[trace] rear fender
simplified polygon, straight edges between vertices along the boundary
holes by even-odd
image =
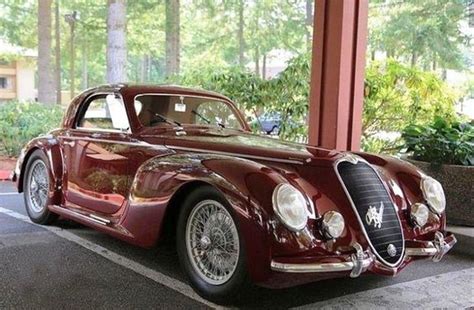
[[[63,159],[62,152],[58,140],[52,135],[45,135],[31,140],[22,150],[17,162],[14,175],[18,192],[23,192],[23,185],[26,168],[29,159],[35,150],[39,150],[43,152],[48,159],[50,170],[50,178],[52,181],[52,186],[50,190],[51,204],[61,205],[61,193],[63,170]]]

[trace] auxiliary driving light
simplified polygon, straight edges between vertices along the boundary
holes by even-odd
[[[424,204],[420,203],[415,203],[415,204],[411,206],[411,210],[410,217],[413,223],[420,227],[422,227],[427,223],[429,215],[429,211],[428,207]]]
[[[322,229],[323,233],[327,238],[334,239],[340,237],[345,228],[345,224],[343,216],[338,212],[334,211],[329,211],[324,214],[322,221]]]

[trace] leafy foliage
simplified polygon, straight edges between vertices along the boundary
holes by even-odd
[[[389,60],[385,62],[372,62],[366,69],[364,106],[363,115],[363,144],[365,149],[374,152],[382,152],[393,151],[398,143],[394,138],[381,137],[381,133],[388,135],[395,132],[399,132],[409,124],[427,124],[436,116],[442,117],[452,121],[455,117],[454,105],[459,96],[434,74],[404,65],[394,60]]]
[[[22,147],[30,140],[38,135],[43,134],[59,126],[63,115],[62,110],[56,107],[46,107],[37,103],[21,103],[12,101],[0,106],[0,153],[11,157],[18,156]]]
[[[389,0],[378,4],[373,4],[369,20],[371,28],[371,34],[369,38],[370,50],[386,51],[389,56],[409,61],[412,66],[419,65],[436,68],[437,63],[444,68],[461,69],[466,67],[467,63],[463,56],[462,48],[469,45],[470,38],[463,33],[460,28],[460,21],[465,18],[467,1],[463,0],[439,1],[440,0],[409,1]]]
[[[393,152],[398,149],[399,142],[395,135],[409,124],[428,124],[436,115],[451,120],[455,119],[454,104],[459,96],[434,74],[404,65],[394,60],[389,60],[385,62],[371,62],[368,66],[366,72],[364,108],[363,115],[363,149],[372,152]],[[282,117],[282,125],[279,138],[296,141],[305,142],[307,138],[307,122],[309,95],[310,54],[303,54],[289,61],[287,68],[276,77],[270,80],[264,80],[252,73],[237,68],[221,69],[208,68],[204,70],[186,73],[184,78],[175,81],[185,85],[209,89],[223,93],[238,103],[240,108],[253,116],[269,111],[277,111]]]
[[[224,69],[215,69],[211,67],[198,71],[187,72],[182,78],[178,78],[173,81],[184,85],[212,90],[223,94],[235,101],[241,110],[245,111],[247,115],[253,117],[268,111],[278,112],[282,117],[282,124],[279,135],[282,139],[298,141],[305,141],[307,128],[304,126],[308,112],[309,84],[310,71],[308,54],[303,54],[291,60],[287,68],[276,77],[270,80],[263,79],[251,72],[235,67]]]
[[[408,152],[411,152],[414,159],[429,162],[436,165],[446,164],[467,165],[474,166],[474,127],[472,123],[449,122],[440,117],[436,117],[432,123],[425,125],[417,125],[413,124],[406,127],[403,131],[404,146]]]

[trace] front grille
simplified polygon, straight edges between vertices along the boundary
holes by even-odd
[[[366,233],[370,245],[378,258],[383,262],[391,266],[395,265],[399,262],[404,251],[404,243],[401,225],[394,206],[383,184],[375,171],[369,164],[359,161],[355,164],[347,161],[343,161],[338,164],[337,169],[342,180],[353,203],[354,207]],[[378,223],[380,218],[376,216],[383,204],[383,210],[382,221]],[[393,254],[394,246],[396,250],[395,256]],[[376,212],[369,212],[369,208]]]

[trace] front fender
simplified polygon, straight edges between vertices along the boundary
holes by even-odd
[[[61,192],[63,169],[63,160],[62,151],[58,141],[55,136],[51,134],[46,134],[48,135],[41,136],[31,140],[23,148],[17,161],[13,179],[16,183],[18,192],[23,192],[23,183],[27,163],[32,153],[36,150],[42,151],[48,159],[50,170],[50,178],[52,181],[52,190],[50,193],[51,203],[59,205],[61,202]]]
[[[143,246],[152,246],[161,235],[166,213],[172,211],[168,209],[180,206],[168,203],[176,196],[184,194],[180,189],[193,182],[199,182],[213,186],[228,200],[234,211],[246,250],[250,275],[255,282],[265,279],[270,271],[271,249],[271,240],[270,236],[274,219],[271,203],[271,198],[274,187],[285,180],[283,176],[274,170],[253,161],[225,156],[205,154],[180,154],[152,158],[144,163],[138,170],[131,187],[130,200],[122,225],[128,229]]]

